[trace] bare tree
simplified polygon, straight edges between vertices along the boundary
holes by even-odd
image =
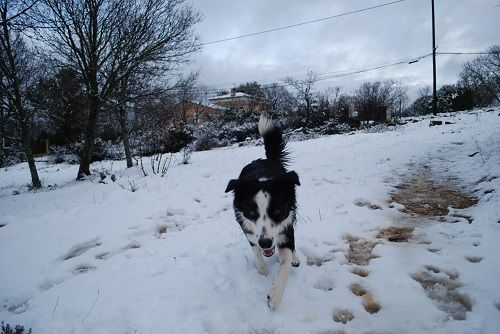
[[[33,187],[40,188],[41,184],[37,171],[31,146],[31,138],[30,119],[34,116],[27,102],[27,95],[34,83],[37,71],[37,67],[33,58],[33,53],[30,51],[21,34],[22,25],[18,22],[30,10],[32,5],[28,4],[23,1],[17,1],[1,0],[0,5],[0,89],[2,97],[2,109],[9,109],[14,117],[18,132],[29,167]]]
[[[313,110],[313,104],[315,95],[314,92],[314,85],[319,79],[317,75],[313,71],[309,71],[305,79],[301,80],[292,78],[293,77],[287,77],[283,79],[284,82],[296,90],[297,102],[299,106],[299,109],[303,110],[305,117],[305,124],[307,127],[310,123],[311,117]]]
[[[41,0],[44,5],[39,16],[46,29],[39,30],[40,37],[45,41],[51,52],[50,57],[63,67],[69,67],[78,72],[81,76],[85,85],[88,104],[88,117],[85,129],[85,139],[77,179],[90,175],[90,166],[96,134],[96,126],[100,112],[118,90],[122,89],[135,75],[147,72],[163,75],[180,64],[187,61],[190,54],[198,49],[199,45],[192,31],[193,26],[201,20],[201,16],[182,0]]]
[[[500,45],[494,45],[489,50],[489,54],[480,56],[465,64],[460,75],[460,81],[462,84],[473,88],[477,94],[483,95],[482,97],[488,99],[485,95],[490,95],[492,99],[496,99],[500,103]],[[478,91],[482,90],[486,92],[486,94]]]
[[[273,83],[262,87],[263,97],[267,102],[271,111],[279,113],[285,113],[289,112],[292,108],[293,101],[293,97],[291,93],[281,84]]]
[[[408,99],[405,86],[404,88],[400,83],[393,80],[387,80],[383,82],[378,81],[363,83],[355,94],[355,102],[356,108],[360,114],[361,120],[366,120],[385,121],[387,116],[387,109],[399,109],[399,104],[406,104]]]

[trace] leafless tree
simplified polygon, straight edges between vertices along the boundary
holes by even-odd
[[[27,94],[34,84],[37,71],[37,66],[33,58],[33,54],[28,47],[21,34],[22,24],[18,21],[23,19],[25,14],[31,9],[32,5],[23,1],[18,1],[0,0],[0,90],[2,97],[2,109],[8,109],[14,117],[17,129],[30,170],[32,183],[33,187],[40,188],[41,184],[37,171],[31,146],[31,134],[30,123],[33,113],[27,102]]]
[[[392,80],[381,81],[363,83],[355,94],[355,105],[360,115],[361,120],[365,120],[386,121],[386,113],[389,108],[393,110],[395,109],[399,110],[399,104],[406,104],[408,99],[405,86],[404,88],[400,83]]]
[[[289,111],[292,107],[293,101],[293,97],[291,93],[281,84],[277,83],[273,83],[262,87],[263,95],[264,99],[267,101],[270,110],[279,113],[285,113]]]
[[[477,94],[481,94],[478,90],[483,90],[493,98],[500,102],[500,45],[494,45],[489,50],[489,54],[480,56],[465,64],[460,75],[460,82],[464,85],[472,87]]]
[[[305,124],[307,127],[310,123],[311,117],[313,110],[313,104],[315,95],[314,88],[315,83],[319,80],[318,76],[314,72],[310,71],[307,74],[306,78],[301,80],[290,77],[283,78],[283,81],[290,86],[296,91],[297,101],[300,109],[304,111],[305,117]]]
[[[201,15],[189,6],[185,0],[41,0],[43,5],[38,16],[44,28],[38,31],[40,37],[49,47],[51,59],[61,66],[71,68],[79,73],[85,85],[88,104],[88,117],[85,128],[85,139],[77,179],[90,175],[90,166],[96,134],[96,125],[100,113],[116,92],[123,88],[136,75],[147,72],[163,75],[180,64],[187,61],[190,54],[199,48],[199,44],[193,33],[193,26],[201,20]]]

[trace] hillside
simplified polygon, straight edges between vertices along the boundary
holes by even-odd
[[[0,173],[0,320],[34,329],[34,333],[336,333],[496,333],[500,327],[500,209],[500,109],[486,111],[478,110],[445,115],[438,118],[451,124],[429,127],[428,117],[380,132],[360,132],[289,143],[292,161],[289,167],[299,173],[301,185],[298,189],[299,214],[296,229],[296,243],[302,266],[293,269],[280,307],[274,313],[267,308],[266,296],[279,266],[277,254],[266,260],[272,272],[266,277],[258,275],[250,247],[233,217],[232,195],[223,193],[228,180],[237,177],[244,164],[264,156],[263,146],[219,149],[194,153],[188,165],[180,164],[180,156],[174,156],[167,174],[144,176],[139,168],[126,169],[123,161],[93,163],[93,170],[108,175],[101,184],[99,177],[80,182],[72,181],[79,166],[39,164],[39,173],[45,188],[37,193],[26,188],[29,173],[25,164],[2,169]]]

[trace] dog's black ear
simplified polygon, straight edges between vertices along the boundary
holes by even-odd
[[[225,191],[225,193],[232,191],[234,191],[238,185],[239,184],[239,180],[235,179],[233,179],[229,181]]]
[[[286,181],[298,186],[300,186],[300,183],[298,175],[295,171],[289,171],[291,172],[287,172],[284,177]]]

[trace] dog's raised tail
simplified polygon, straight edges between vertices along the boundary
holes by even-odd
[[[259,132],[263,138],[264,142],[265,150],[266,154],[266,158],[270,160],[275,160],[279,161],[282,165],[286,165],[288,161],[288,153],[286,150],[286,142],[283,137],[282,130],[278,127],[274,125],[268,113],[262,113],[260,117],[258,126]]]

